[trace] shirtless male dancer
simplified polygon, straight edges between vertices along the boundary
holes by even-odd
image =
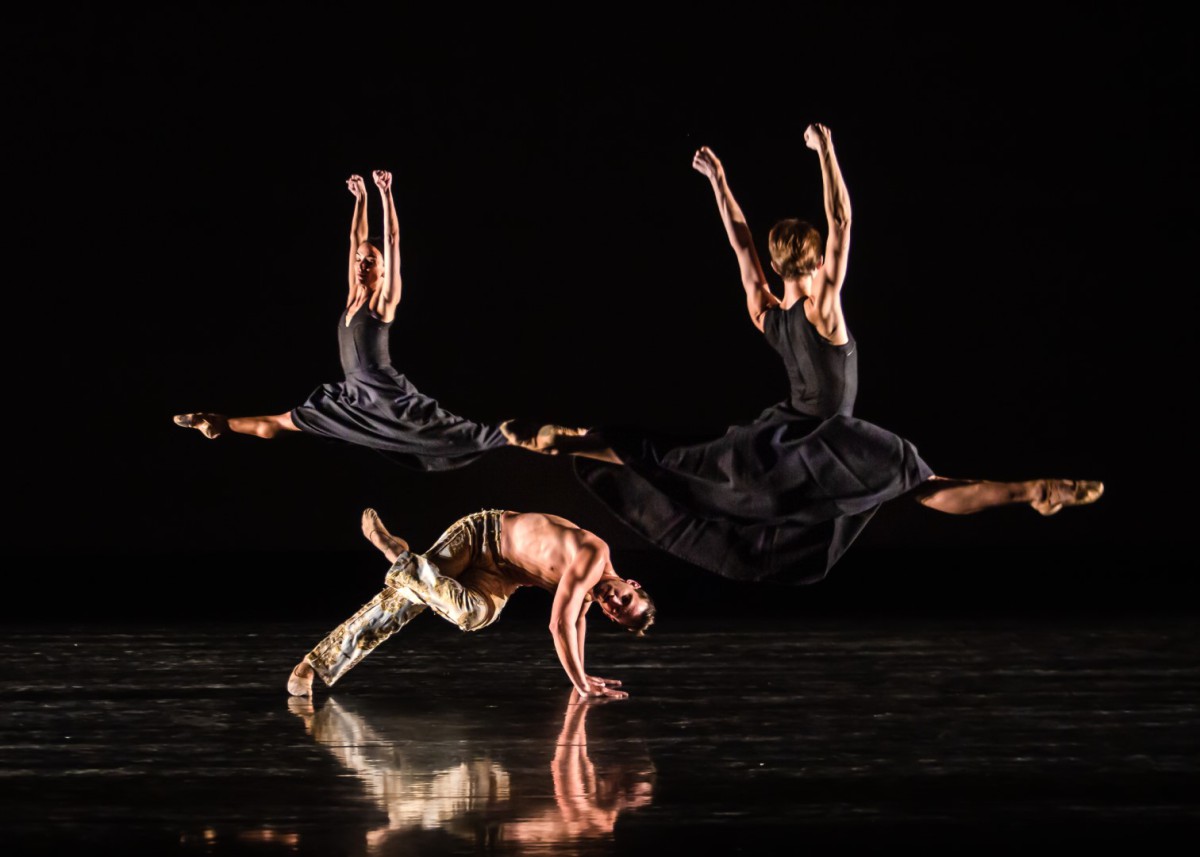
[[[362,517],[362,533],[393,563],[382,591],[323,640],[292,670],[287,689],[293,696],[311,695],[314,674],[330,686],[380,644],[427,607],[465,631],[476,631],[494,622],[508,599],[519,587],[536,586],[554,592],[549,626],[559,660],[580,697],[626,698],[628,694],[617,689],[622,682],[588,675],[583,667],[587,612],[594,602],[607,617],[641,636],[654,620],[655,604],[636,581],[621,579],[612,568],[607,544],[597,536],[560,517],[548,514],[489,510],[469,515],[452,524],[425,554],[412,553],[405,541],[389,533],[374,510],[366,509]]]

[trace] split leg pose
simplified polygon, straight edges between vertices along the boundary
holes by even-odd
[[[404,465],[425,470],[440,470],[466,465],[488,450],[507,443],[496,426],[483,425],[447,412],[433,399],[420,393],[392,364],[389,348],[389,334],[401,297],[399,226],[391,190],[392,174],[378,169],[372,174],[383,203],[384,238],[381,249],[368,240],[367,191],[363,178],[353,174],[346,183],[355,200],[350,233],[348,292],[337,335],[344,381],[318,387],[300,407],[274,415],[231,417],[206,411],[175,415],[175,424],[196,429],[210,440],[232,432],[270,439],[284,431],[297,431],[378,449]]]
[[[795,218],[778,222],[768,234],[772,269],[783,281],[783,298],[774,295],[759,260],[745,216],[731,192],[721,160],[706,146],[695,153],[692,167],[709,179],[729,242],[736,254],[749,318],[784,362],[791,386],[789,398],[765,411],[752,423],[730,427],[722,437],[693,445],[643,434],[536,424],[511,419],[501,427],[510,443],[541,453],[574,455],[577,475],[619,518],[657,545],[701,567],[738,579],[807,583],[821,579],[850,545],[883,502],[908,494],[929,508],[952,514],[969,514],[1004,505],[1025,504],[1044,516],[1097,500],[1104,491],[1101,482],[1052,478],[1012,482],[944,478],[935,474],[908,440],[852,415],[857,391],[858,346],[846,323],[841,297],[848,264],[852,217],[849,197],[828,128],[814,123],[804,133],[805,144],[820,157],[828,233],[823,247],[818,230]]]

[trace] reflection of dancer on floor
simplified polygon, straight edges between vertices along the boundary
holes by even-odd
[[[653,795],[653,769],[650,765],[631,766],[627,764],[607,765],[598,769],[589,758],[586,729],[588,711],[604,700],[580,700],[573,695],[568,701],[562,730],[557,740],[551,770],[556,807],[538,814],[526,811],[521,819],[504,827],[504,833],[509,840],[539,843],[608,836],[612,834],[621,811],[650,805]]]
[[[520,587],[533,586],[553,592],[550,629],[559,660],[580,696],[625,697],[618,681],[590,676],[585,672],[586,613],[595,602],[607,617],[641,636],[654,620],[655,608],[648,594],[635,581],[619,578],[612,566],[607,545],[595,535],[556,515],[491,510],[468,515],[452,525],[424,555],[411,552],[406,542],[390,534],[373,510],[367,509],[362,516],[363,534],[393,562],[383,590],[315,647],[293,671],[287,686],[292,695],[308,695],[316,674],[330,687],[371,651],[427,607],[465,631],[477,631],[496,621],[508,598]]]
[[[338,341],[344,381],[319,387],[302,405],[287,412],[268,416],[232,417],[204,412],[175,415],[176,424],[197,429],[210,439],[231,432],[271,439],[281,431],[298,431],[382,450],[402,464],[425,470],[439,470],[466,465],[484,451],[506,445],[498,428],[479,424],[442,410],[435,400],[418,392],[408,379],[391,365],[388,337],[401,295],[399,231],[389,172],[377,171],[372,175],[383,200],[385,238],[381,249],[368,241],[367,191],[361,176],[353,175],[346,183],[356,201],[351,226],[347,302],[338,324]]]
[[[727,236],[737,256],[750,318],[783,360],[792,386],[790,399],[767,410],[753,423],[731,427],[723,437],[696,445],[612,430],[592,430],[510,421],[501,426],[510,442],[541,453],[583,456],[574,463],[581,478],[620,518],[656,544],[698,565],[733,578],[812,582],[826,574],[883,502],[909,492],[928,508],[952,514],[968,514],[1003,505],[1024,503],[1045,516],[1099,499],[1102,483],[1051,478],[1012,482],[944,478],[933,474],[909,442],[877,426],[851,416],[857,390],[857,346],[846,325],[841,299],[850,246],[850,203],[828,128],[811,124],[803,137],[820,158],[828,232],[823,254],[818,231],[800,220],[783,220],[768,235],[773,269],[784,281],[782,301],[771,292],[745,218],[731,192],[721,162],[708,147],[696,151],[692,166],[710,180]]]
[[[491,847],[504,842],[529,842],[542,846],[611,836],[620,814],[652,803],[655,773],[651,759],[624,746],[613,761],[597,765],[589,758],[586,721],[589,711],[607,700],[585,700],[571,692],[549,766],[551,782],[546,784],[544,769],[524,765],[528,772],[506,770],[494,742],[476,750],[449,725],[395,713],[369,718],[328,698],[318,710],[308,699],[292,698],[288,708],[304,721],[307,732],[362,781],[369,795],[387,815],[388,825],[367,833],[369,849],[386,853],[405,844],[404,835],[418,829],[435,829]],[[438,747],[449,747],[448,755],[438,757]]]

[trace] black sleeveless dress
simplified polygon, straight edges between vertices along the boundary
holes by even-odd
[[[627,431],[602,431],[626,466],[617,466],[579,457],[573,461],[578,478],[620,519],[663,550],[730,579],[806,584],[821,580],[853,542],[882,503],[910,491],[934,474],[908,440],[851,415],[857,392],[857,355],[855,341],[836,347],[820,336],[805,315],[802,301],[787,309],[768,309],[763,327],[766,340],[782,357],[792,386],[789,399],[765,410],[754,422],[729,428],[722,437],[699,443],[684,443]]]
[[[361,306],[347,325],[344,311],[337,326],[340,357],[345,379],[342,383],[325,384],[313,392],[304,403],[290,413],[296,427],[307,433],[373,448],[405,466],[422,470],[445,470],[469,464],[485,451],[507,445],[497,426],[482,425],[444,411],[435,400],[420,393],[391,363],[388,340],[391,324],[380,321],[366,306]]]

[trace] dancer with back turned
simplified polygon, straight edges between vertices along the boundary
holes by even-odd
[[[564,427],[511,420],[501,426],[511,443],[543,454],[573,454],[578,476],[620,519],[656,545],[700,567],[734,579],[803,583],[819,581],[845,552],[883,502],[908,494],[929,508],[952,514],[969,514],[1008,504],[1026,504],[1044,516],[1097,500],[1104,490],[1101,482],[1047,478],[1013,482],[945,478],[935,474],[908,440],[852,415],[857,389],[857,344],[847,327],[841,297],[850,255],[851,203],[828,128],[815,123],[805,130],[804,143],[820,157],[828,232],[823,248],[817,230],[801,220],[782,220],[770,230],[771,267],[783,280],[783,299],[773,294],[760,263],[746,219],[733,196],[720,160],[707,146],[695,152],[692,167],[709,179],[730,244],[736,253],[750,319],[784,361],[791,387],[789,399],[767,409],[754,422],[729,428],[723,436],[700,443],[684,443],[639,432]]]

